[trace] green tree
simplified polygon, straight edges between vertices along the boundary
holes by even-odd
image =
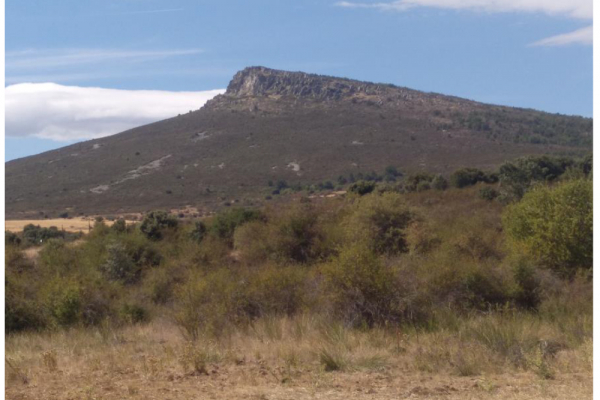
[[[571,275],[578,268],[591,268],[593,252],[593,206],[592,202],[593,190],[592,182],[588,180],[577,180],[559,184],[553,187],[541,186],[527,193],[520,202],[507,207],[503,219],[503,223],[513,251],[518,254],[523,254],[529,257],[536,263],[541,266],[547,267],[563,275]]]

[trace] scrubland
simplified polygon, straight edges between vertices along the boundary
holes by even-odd
[[[508,188],[483,178],[464,184],[424,185],[408,176],[405,186],[360,184],[350,188],[347,197],[312,199],[300,196],[262,209],[229,208],[209,219],[183,222],[163,212],[150,213],[138,224],[97,222],[90,234],[72,244],[60,239],[49,239],[34,260],[23,255],[28,243],[11,234],[6,253],[6,394],[10,399],[154,399],[229,398],[268,399],[325,398],[570,399],[592,397],[592,186],[587,172],[565,171],[547,180]]]

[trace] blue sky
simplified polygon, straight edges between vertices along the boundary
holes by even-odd
[[[278,0],[55,0],[6,0],[6,73],[7,95],[6,160],[31,155],[81,140],[112,134],[130,127],[200,107],[209,96],[203,91],[225,88],[234,73],[247,66],[258,65],[388,83],[494,103],[568,114],[592,116],[592,91],[591,0],[403,0],[387,2],[294,1]],[[100,92],[88,88],[119,89]]]

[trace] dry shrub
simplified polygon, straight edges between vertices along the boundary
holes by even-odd
[[[357,243],[341,250],[339,256],[322,267],[322,271],[324,279],[324,296],[331,305],[335,313],[343,320],[352,325],[358,325],[365,324],[370,326],[399,319],[399,309],[397,293],[396,278],[391,268],[387,267],[368,247]]]

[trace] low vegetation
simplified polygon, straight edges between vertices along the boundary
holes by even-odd
[[[456,377],[524,370],[545,381],[568,371],[591,372],[592,314],[592,183],[586,162],[560,163],[540,157],[504,165],[497,174],[468,169],[456,172],[448,181],[439,176],[408,176],[395,187],[388,182],[354,182],[347,196],[328,199],[297,198],[285,204],[274,204],[259,210],[231,208],[203,221],[182,222],[164,212],[149,213],[139,224],[116,223],[109,227],[99,220],[85,238],[72,244],[59,236],[47,239],[34,260],[23,252],[28,233],[6,235],[6,305],[7,355],[26,338],[53,336],[83,340],[84,334],[105,336],[109,332],[149,332],[148,325],[175,331],[171,351],[152,349],[154,361],[145,360],[148,373],[167,374],[173,367],[194,375],[210,374],[215,365],[240,365],[250,360],[270,359],[273,374],[283,383],[298,378],[306,368],[323,372],[374,370],[394,365],[411,371],[442,372]],[[11,360],[14,382],[19,380],[27,359]],[[54,370],[51,353],[45,365]]]

